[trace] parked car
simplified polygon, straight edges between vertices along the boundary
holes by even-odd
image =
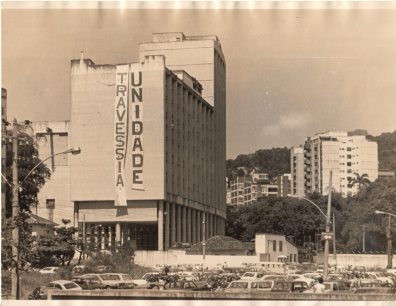
[[[156,272],[148,272],[143,275],[140,279],[134,279],[133,282],[137,285],[142,285],[147,283],[149,278],[153,276],[156,276],[160,274],[161,273],[154,271]]]
[[[360,288],[356,288],[353,293],[361,293],[368,294],[366,293],[373,294],[394,294],[396,291],[394,285],[390,283],[382,283],[374,282],[370,283],[368,282],[366,283],[362,283]]]
[[[275,274],[276,275],[272,274],[268,274],[270,275],[265,275],[261,278],[260,279],[261,281],[266,280],[274,280],[278,281],[281,280],[285,280],[283,281],[289,280],[288,276]]]
[[[396,284],[395,279],[391,276],[386,274],[386,273],[379,271],[366,271],[363,275],[367,278],[373,279],[377,279],[384,283],[391,283],[395,285]]]
[[[339,281],[341,282],[335,281],[325,281],[323,284],[325,287],[324,291],[325,293],[330,292],[334,292],[334,291],[338,292],[341,291],[345,292],[349,291],[349,288],[345,282]],[[311,288],[303,292],[306,293],[314,293],[312,286]]]
[[[146,283],[148,284],[138,286],[137,289],[142,289],[161,290],[183,290],[194,291],[207,290],[206,286],[199,286],[193,281],[184,280],[180,280],[175,282],[166,284],[162,282],[154,283]]]
[[[306,282],[300,281],[277,281],[271,291],[272,292],[292,292],[290,293],[299,292],[303,292],[309,289],[308,285]]]
[[[136,285],[132,279],[128,274],[116,273],[106,273],[102,274],[84,274],[89,276],[96,275],[100,278],[101,282],[105,285],[105,289],[111,289],[115,287],[113,286],[116,286],[120,289],[132,289],[136,287]]]
[[[59,267],[46,267],[44,268],[40,270],[39,269],[39,273],[43,275],[50,274],[55,274],[59,271]]]
[[[101,265],[96,267],[96,272],[99,273],[111,272],[112,269],[113,271],[113,267],[108,265]]]
[[[301,274],[302,272],[302,271],[298,266],[294,265],[286,265],[286,271],[287,273],[296,274]]]
[[[264,276],[264,273],[260,272],[246,272],[241,276],[241,280],[258,280]]]
[[[362,287],[368,287],[377,286],[374,284],[378,284],[379,287],[381,283],[379,280],[373,279],[368,279],[356,278],[351,281],[349,290],[353,292],[356,292],[356,290]]]
[[[234,292],[255,290],[262,291],[270,291],[273,287],[275,283],[275,281],[269,280],[235,280],[237,281],[232,281],[224,291],[229,292]]]
[[[121,287],[126,287],[125,283],[122,285],[118,284],[111,287],[110,288],[105,285],[98,275],[77,275],[73,277],[72,276],[71,281],[72,281],[79,285],[83,290],[88,290],[109,289],[125,289]]]
[[[183,279],[191,281],[195,281],[199,280],[199,278],[197,274],[197,272],[187,271],[181,271],[176,273],[179,275],[180,279]]]
[[[37,287],[33,289],[32,293],[28,295],[28,300],[45,300],[47,299],[48,291],[51,290],[66,290],[70,291],[81,290],[83,289],[77,284],[71,281],[67,280],[57,280],[49,282],[46,286]]]

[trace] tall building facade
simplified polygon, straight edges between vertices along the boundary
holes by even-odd
[[[354,173],[361,175],[367,173],[369,181],[373,181],[378,178],[378,147],[376,142],[368,141],[365,136],[349,136],[347,132],[327,132],[307,138],[303,147],[304,157],[303,165],[304,169],[303,173],[296,169],[301,169],[301,155],[296,155],[296,152],[300,152],[299,148],[292,149],[292,178],[295,178],[295,182],[304,181],[304,193],[309,194],[317,192],[323,195],[329,194],[330,173],[332,170],[332,190],[343,194],[344,196],[356,194],[358,190],[358,184],[351,186],[350,182],[357,176]],[[294,195],[296,195],[296,189],[293,189]]]
[[[291,194],[295,196],[301,197],[305,195],[304,178],[304,169],[309,166],[309,162],[307,159],[307,164],[304,163],[304,151],[303,147],[292,147],[291,150]]]
[[[97,65],[91,60],[82,58],[71,61],[71,120],[64,122],[37,122],[34,127],[36,134],[41,134],[40,155],[42,159],[67,148],[81,146],[81,154],[74,156],[60,155],[46,164],[53,169],[52,176],[39,194],[38,215],[60,224],[61,219],[72,219],[72,224],[81,228],[81,239],[99,249],[107,249],[130,240],[139,250],[166,250],[177,242],[197,243],[204,238],[225,234],[226,203],[225,160],[225,116],[226,106],[225,85],[226,79],[225,62],[217,36],[188,37],[180,33],[166,33],[153,35],[153,42],[140,45],[140,62],[117,65]]]

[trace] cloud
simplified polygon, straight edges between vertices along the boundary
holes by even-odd
[[[304,129],[308,126],[312,124],[312,119],[311,114],[307,113],[292,113],[288,114],[284,114],[280,116],[276,123],[268,126],[263,127],[263,134],[268,135],[276,135],[288,133],[292,131],[295,132]]]

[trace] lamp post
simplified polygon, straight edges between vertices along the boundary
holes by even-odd
[[[386,212],[376,210],[375,213],[378,214],[383,214],[388,215],[388,219],[387,236],[387,242],[388,260],[388,269],[391,269],[393,265],[393,260],[392,241],[391,232],[390,221],[390,217],[396,217],[396,215]]]
[[[13,152],[14,156],[13,165],[13,181],[12,204],[12,216],[15,217],[19,214],[19,190],[28,177],[42,164],[47,160],[57,155],[70,153],[74,155],[79,154],[82,150],[78,147],[73,148],[62,152],[54,154],[42,160],[31,169],[20,183],[18,185],[18,161],[17,163],[18,155],[17,128],[17,122],[14,118],[13,125]],[[12,268],[11,298],[16,300],[21,298],[21,288],[20,284],[18,264],[19,258],[19,252],[18,248],[19,240],[19,228],[15,227],[12,231],[12,238],[13,242],[12,247],[12,253],[16,260],[15,268]]]
[[[206,228],[205,221],[205,215],[206,215],[204,211],[203,216],[203,222],[202,220],[203,228],[203,240],[202,244],[203,248],[203,266],[202,264],[203,273],[205,270],[205,260],[206,244],[205,240],[206,238],[206,230],[205,226]]]
[[[332,182],[332,171],[330,171],[329,176],[329,191],[328,195],[327,212],[326,214],[322,211],[318,205],[312,201],[304,197],[297,197],[305,200],[314,205],[321,213],[325,218],[326,220],[326,233],[330,233],[330,228],[331,220],[330,222],[331,210],[331,204]],[[324,280],[327,280],[328,274],[328,268],[329,246],[329,238],[325,236],[325,240],[324,265],[324,269],[323,276]]]

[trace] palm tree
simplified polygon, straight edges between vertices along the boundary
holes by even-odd
[[[358,190],[362,189],[361,188],[361,186],[365,186],[371,183],[371,182],[368,178],[368,174],[366,173],[362,174],[361,176],[357,173],[355,171],[354,175],[356,175],[356,178],[349,181],[349,187],[352,187],[357,184],[358,186]]]

